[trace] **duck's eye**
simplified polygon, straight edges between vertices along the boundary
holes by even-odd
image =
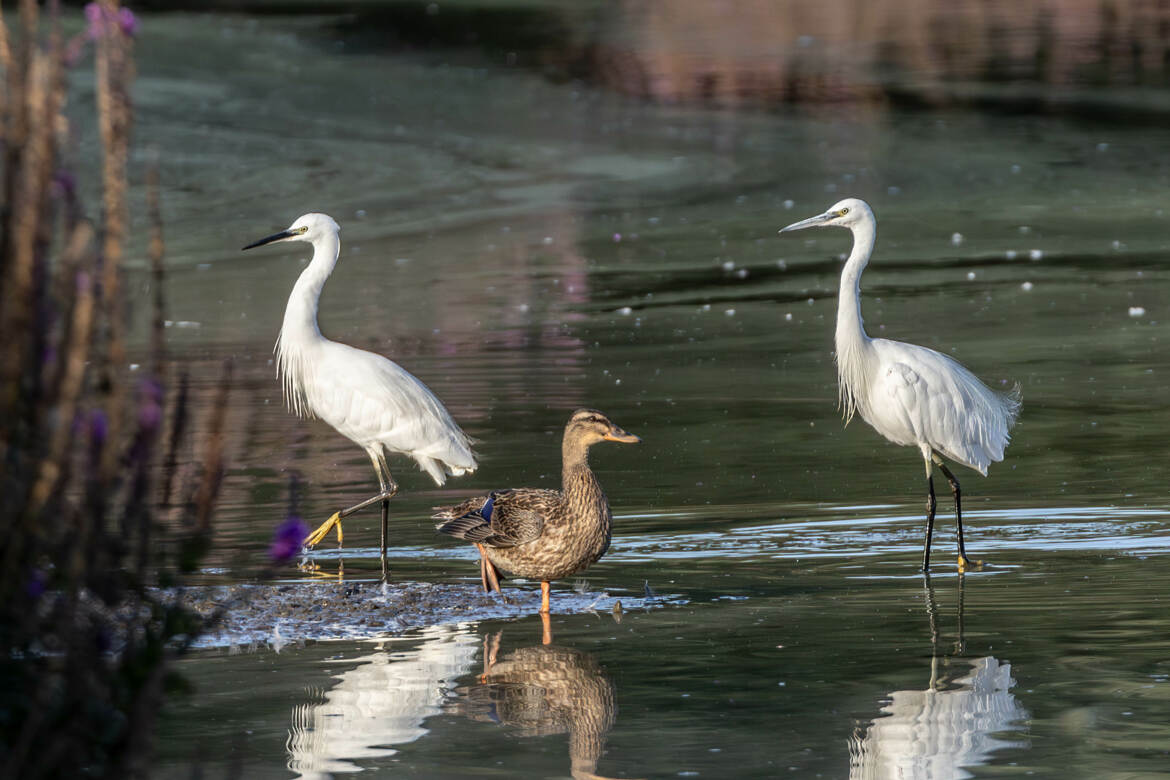
[[[849,207],[845,207],[841,209],[840,208],[839,215],[842,216],[847,215],[849,211]]]

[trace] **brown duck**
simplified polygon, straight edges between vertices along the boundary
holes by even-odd
[[[525,488],[500,490],[447,507],[437,507],[432,519],[440,521],[438,531],[475,543],[481,554],[481,579],[485,589],[500,592],[498,569],[518,577],[541,581],[542,596],[541,613],[549,613],[549,583],[583,570],[601,558],[611,542],[612,515],[604,492],[587,462],[589,447],[602,441],[638,443],[641,439],[621,429],[598,410],[582,409],[575,411],[566,425],[562,445],[562,490]]]

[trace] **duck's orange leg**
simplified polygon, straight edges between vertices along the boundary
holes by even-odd
[[[552,642],[552,637],[550,617],[549,613],[545,612],[541,612],[540,615],[542,622],[542,645],[550,645]]]
[[[480,542],[475,544],[481,556],[481,582],[486,593],[494,590],[497,593],[502,593],[500,586],[498,577],[495,566],[488,557],[486,550]]]

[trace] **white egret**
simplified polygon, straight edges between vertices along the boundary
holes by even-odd
[[[855,244],[841,274],[835,342],[839,392],[846,425],[856,412],[876,431],[895,444],[918,447],[924,459],[928,484],[927,520],[922,570],[928,570],[936,503],[933,485],[932,462],[947,478],[955,500],[960,572],[973,564],[966,556],[963,537],[959,483],[943,461],[943,456],[986,475],[989,463],[1001,461],[1020,407],[1018,386],[1008,393],[994,392],[958,362],[936,351],[916,345],[869,337],[864,330],[860,307],[859,279],[872,254],[876,235],[876,221],[867,203],[851,198],[840,201],[824,213],[787,226],[780,233],[823,225],[850,229]]]
[[[418,379],[388,358],[324,338],[316,321],[320,294],[339,257],[339,225],[326,214],[310,213],[300,216],[289,228],[245,246],[245,250],[276,242],[303,241],[313,245],[313,259],[300,275],[289,298],[275,351],[285,397],[290,410],[301,417],[320,418],[368,452],[382,490],[378,495],[335,513],[303,541],[306,547],[313,547],[335,527],[340,547],[342,540],[341,519],[373,504],[382,502],[381,557],[385,576],[389,499],[399,491],[387,465],[386,452],[408,455],[441,486],[448,475],[457,476],[477,469],[470,438],[459,428],[438,398]]]

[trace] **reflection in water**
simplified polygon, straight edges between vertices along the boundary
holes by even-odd
[[[524,737],[568,733],[572,776],[578,779],[597,778],[596,769],[604,748],[604,740],[616,717],[615,687],[591,654],[561,646],[543,645],[520,648],[501,659],[498,655],[502,631],[485,640],[484,669],[478,685],[458,689],[459,698],[453,708],[474,720],[495,722],[515,728]]]
[[[323,693],[319,702],[299,705],[294,708],[287,742],[288,768],[306,778],[325,778],[331,773],[362,771],[353,761],[394,755],[395,749],[377,746],[412,742],[428,732],[421,724],[427,718],[440,713],[442,702],[456,679],[470,670],[478,645],[464,625],[436,627],[420,632],[423,641],[411,650],[392,652],[380,647],[370,655],[346,661],[359,665],[336,676],[337,684]]]
[[[930,104],[962,99],[962,91],[941,89],[942,85],[1017,81],[1053,85],[1158,84],[1170,61],[1169,8],[1137,0],[1050,0],[1038,3],[989,3],[967,0],[879,0],[865,4],[863,13],[849,0],[779,3],[768,0],[743,0],[728,14],[725,5],[702,0],[668,3],[625,0],[604,17],[599,40],[590,48],[586,68],[603,83],[626,93],[673,103],[687,102],[731,106],[786,102],[809,105],[855,101],[905,100]],[[1032,94],[1010,99],[1043,104],[1043,96]]]
[[[1009,691],[1014,684],[1010,664],[990,656],[974,659],[958,659],[966,668],[957,670],[950,667],[950,657],[939,658],[934,590],[927,576],[926,594],[932,641],[931,671],[928,689],[893,691],[889,703],[882,707],[882,716],[873,720],[864,733],[856,734],[849,739],[851,780],[867,780],[920,778],[934,780],[973,777],[963,767],[985,765],[996,750],[1011,747],[1026,747],[1028,743],[1008,741],[994,735],[1000,732],[1018,730],[1018,723],[1029,715]],[[956,655],[963,652],[963,579],[960,575],[958,609],[959,639],[953,648]]]

